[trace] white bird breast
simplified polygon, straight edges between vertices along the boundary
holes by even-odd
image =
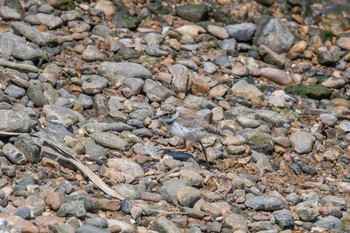
[[[171,133],[175,135],[184,139],[190,140],[197,141],[201,139],[207,135],[207,133],[206,132],[196,128],[189,128],[185,127],[181,124],[175,121],[173,124],[169,125],[169,129]]]

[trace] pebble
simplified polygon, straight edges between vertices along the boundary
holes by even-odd
[[[318,210],[316,209],[317,201],[313,200],[309,200],[300,203],[296,205],[296,212],[300,219],[304,221],[309,222],[314,221],[320,214]]]
[[[96,233],[100,232],[102,233],[106,233],[110,232],[109,230],[94,226],[94,225],[93,225],[88,224],[84,225],[75,230],[76,233]]]
[[[187,34],[193,37],[195,37],[202,33],[204,33],[207,31],[204,28],[198,25],[189,24],[191,25],[186,25],[176,28],[176,32],[177,31],[182,34]]]
[[[331,114],[321,114],[320,117],[321,122],[322,122],[328,125],[328,126],[332,126],[336,125],[336,124],[338,120],[336,116],[337,115]]]
[[[160,193],[164,198],[164,199],[168,201],[168,202],[177,203],[177,194],[179,191],[181,189],[186,186],[186,181],[185,181],[181,179],[174,179],[166,181],[165,181],[159,191]]]
[[[256,30],[255,36],[253,41],[256,46],[264,45],[277,53],[282,53],[288,51],[292,45],[294,38],[293,34],[289,30],[280,19],[273,17],[265,17],[260,23]]]
[[[207,214],[209,214],[211,217],[216,218],[222,216],[222,214],[221,209],[217,207],[211,203],[203,201],[200,205],[200,210]]]
[[[263,93],[255,86],[251,84],[249,84],[245,81],[244,80],[240,80],[232,86],[231,90],[234,95],[247,97],[252,98],[263,96]]]
[[[196,202],[201,198],[201,193],[198,189],[191,187],[182,187],[177,193],[177,199],[180,205],[182,206],[189,207],[193,207]]]
[[[293,133],[290,138],[294,151],[300,154],[307,153],[311,152],[313,145],[315,141],[316,140],[314,136],[309,133],[303,131],[299,131],[294,133]]]
[[[26,112],[19,110],[0,110],[0,113],[2,117],[0,120],[0,129],[1,131],[14,132],[24,133],[28,132],[30,125],[30,117]]]
[[[55,16],[50,14],[40,13],[37,14],[29,15],[24,18],[25,21],[32,24],[39,25],[37,24],[42,24],[46,25],[49,29],[53,29],[58,27],[62,25],[63,23],[63,22],[60,17]]]
[[[225,218],[225,224],[227,224],[233,231],[240,232],[247,232],[248,230],[247,222],[243,216],[238,214],[233,213],[229,215]]]
[[[168,68],[170,73],[173,75],[172,80],[171,89],[176,93],[186,93],[187,91],[187,87],[189,72],[187,68],[183,65],[179,64],[174,64],[176,65],[173,65]]]
[[[271,196],[255,196],[257,197],[252,197],[247,199],[245,203],[246,206],[253,209],[258,210],[270,211],[282,209],[284,204],[283,203],[279,198]]]
[[[346,182],[338,182],[336,183],[337,189],[340,191],[338,192],[345,193],[349,193],[350,191],[350,183]]]
[[[285,72],[281,70],[273,68],[263,68],[259,70],[261,71],[262,77],[267,79],[277,84],[281,85],[285,85],[287,86],[293,84],[294,80]]]
[[[156,231],[160,232],[169,233],[179,233],[180,231],[176,225],[171,221],[166,218],[167,217],[162,216],[162,217],[157,218],[153,223],[151,228]]]
[[[208,25],[207,27],[207,31],[213,35],[221,39],[228,39],[230,36],[226,29],[222,27],[214,25]]]
[[[62,192],[52,192],[46,197],[45,202],[48,205],[54,210],[58,210],[60,207],[64,202],[64,193]]]
[[[348,37],[340,37],[336,42],[336,43],[339,47],[343,49],[350,50],[349,44],[350,40]]]
[[[71,201],[65,202],[61,205],[57,212],[57,216],[62,217],[73,216],[78,218],[82,218],[86,216],[86,210],[84,206],[84,202],[80,200],[74,200],[76,201]]]
[[[230,36],[240,42],[242,41],[244,42],[251,41],[254,34],[257,28],[255,24],[251,23],[239,23],[241,24],[227,25],[225,28],[228,32]]]
[[[2,6],[0,9],[0,17],[5,20],[20,20],[21,16],[17,11],[11,8],[6,6]]]
[[[202,185],[204,178],[196,171],[184,169],[180,171],[180,178],[186,181],[186,182],[189,186],[200,187]]]
[[[144,172],[141,166],[137,163],[130,159],[125,158],[115,158],[108,160],[108,164],[107,162],[108,167],[112,169],[122,173],[127,183],[129,183],[144,176]]]
[[[101,132],[99,133],[95,133],[91,134],[91,138],[98,144],[105,147],[118,150],[127,150],[129,146],[128,142],[125,140],[114,134],[107,132]]]
[[[273,214],[274,217],[277,225],[283,230],[289,229],[292,230],[294,229],[294,219],[293,215],[289,212],[287,211],[281,210],[279,211],[275,211]]]
[[[236,51],[237,47],[237,41],[233,38],[229,38],[231,39],[224,39],[219,45],[222,50],[227,51],[232,53],[232,52]]]
[[[314,223],[315,227],[328,231],[327,230],[331,231],[332,230],[342,231],[343,228],[342,223],[340,219],[333,216],[327,216],[320,218],[315,224]]]
[[[154,80],[147,79],[145,82],[143,89],[143,92],[145,92],[148,98],[153,101],[160,101],[164,99],[168,98],[171,96],[175,96],[175,93],[162,85],[161,83],[153,81]]]
[[[2,148],[4,154],[8,160],[15,164],[21,165],[26,163],[26,158],[24,154],[16,147],[12,144],[10,143],[6,143]]]

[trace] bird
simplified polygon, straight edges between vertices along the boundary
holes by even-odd
[[[212,134],[223,136],[221,130],[210,124],[204,119],[195,112],[185,108],[176,107],[170,104],[162,104],[153,118],[158,120],[164,124],[168,129],[170,133],[183,139],[184,141],[184,146],[183,151],[186,151],[186,142],[189,141],[199,142],[202,148],[202,151],[205,157],[206,163],[206,167],[209,167],[209,164],[206,149],[200,140]]]

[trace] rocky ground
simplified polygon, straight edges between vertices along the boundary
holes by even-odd
[[[0,89],[0,232],[55,232],[59,233],[150,232],[170,233],[225,232],[346,232],[350,230],[350,146],[350,91],[348,83],[350,76],[350,5],[345,1],[298,0],[214,1],[146,1],[117,0],[83,1],[59,0],[36,1],[2,0],[0,10],[0,66],[1,70]],[[152,119],[158,107],[164,102],[187,107],[223,130],[224,139],[213,135],[203,140],[211,163],[211,169],[205,170],[203,154],[196,144],[192,153],[173,153],[160,150],[160,146],[179,146],[183,141],[172,135],[157,121]]]

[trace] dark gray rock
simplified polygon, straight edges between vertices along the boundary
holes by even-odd
[[[283,125],[291,122],[293,120],[276,112],[269,110],[264,110],[260,109],[255,111],[256,115],[258,119],[261,119],[276,126],[283,126]]]
[[[56,233],[75,233],[75,229],[71,226],[69,224],[61,223],[56,223],[48,225],[48,228],[49,232]]]
[[[88,218],[85,223],[91,225],[102,228],[106,228],[108,227],[108,223],[106,219],[107,218],[97,217],[91,217],[93,218]]]
[[[227,51],[231,53],[234,53],[232,52],[236,51],[237,47],[237,41],[233,38],[228,39],[222,40],[219,44],[220,48],[225,51]]]
[[[16,59],[23,60],[30,60],[34,61],[38,59],[43,56],[43,52],[40,49],[34,48],[30,46],[23,43],[16,43],[16,45],[13,50],[12,54]]]
[[[314,143],[316,139],[315,138],[312,134],[302,131],[298,131],[294,133],[293,133],[290,138],[294,151],[301,154],[304,153],[308,153],[312,150],[313,146]]]
[[[241,42],[241,41],[245,42],[247,41],[251,41],[254,34],[256,30],[256,28],[255,24],[251,23],[240,23],[242,24],[227,25],[225,28],[228,32],[233,39],[234,37],[237,41]]]
[[[264,154],[268,154],[274,151],[274,142],[270,136],[271,135],[267,134],[248,128],[247,128],[242,131],[242,136],[246,139],[248,144],[251,145],[252,149]]]
[[[176,7],[176,14],[180,17],[184,19],[195,23],[200,21],[206,18],[208,13],[207,8],[205,4],[195,4],[197,5],[192,4],[188,4],[186,5],[181,5]]]
[[[2,165],[1,169],[2,169],[3,174],[7,176],[12,178],[16,176],[16,170],[17,170],[14,166],[10,166]]]
[[[53,14],[37,13],[39,14],[29,15],[27,16],[23,19],[27,22],[31,24],[37,25],[42,24],[46,25],[49,29],[53,29],[58,27],[62,25],[63,23],[62,19],[59,17],[52,15]]]
[[[315,224],[314,223],[315,227],[317,227],[326,230],[331,231],[335,230],[336,231],[340,231],[344,230],[343,227],[342,222],[340,219],[333,216],[328,216],[320,218]]]
[[[120,11],[119,11],[114,14],[113,15],[111,19],[112,23],[116,26],[114,27],[121,28],[136,29],[140,23],[141,22],[139,18],[130,15],[127,10],[122,10]]]
[[[147,45],[143,45],[142,47],[145,52],[150,56],[160,57],[163,56],[167,56],[169,53],[168,52],[163,50],[159,48],[159,45],[155,44],[148,46]]]
[[[152,75],[150,71],[139,64],[128,62],[122,62],[118,63],[114,62],[102,62],[98,68],[98,71],[100,75],[107,78],[108,80],[118,82],[116,83],[121,83],[125,80],[129,78],[134,78],[147,79],[151,78]]]
[[[6,158],[12,162],[12,163],[17,164],[24,164],[26,163],[26,159],[23,153],[16,147],[12,144],[10,143],[8,143],[4,145],[2,149],[4,154],[5,154]]]
[[[86,216],[86,210],[84,205],[84,201],[80,200],[71,200],[73,201],[68,201],[62,204],[59,209],[57,213],[57,216],[61,217],[65,217],[72,216],[79,218],[82,218]]]
[[[169,202],[171,202],[176,204],[177,202],[177,194],[180,189],[186,186],[186,181],[185,181],[181,179],[174,179],[166,181],[165,181],[159,191],[159,192],[164,198],[166,200]]]
[[[286,200],[290,203],[292,204],[290,205],[295,205],[301,202],[302,200],[302,199],[298,194],[294,193],[291,193],[286,196]]]
[[[45,104],[46,103],[45,98],[43,94],[43,87],[42,89],[41,85],[29,85],[28,89],[27,90],[27,96],[29,97],[30,101],[32,101],[35,107],[43,107]]]
[[[127,141],[112,133],[105,132],[102,132],[98,133],[94,133],[90,135],[93,140],[98,144],[105,147],[118,150],[127,150],[130,146]]]
[[[84,205],[85,210],[88,212],[93,213],[97,213],[100,209],[100,204],[89,196],[82,190],[78,190],[75,192],[74,192],[76,188],[70,184],[66,184],[65,186],[66,192],[71,193],[70,195],[65,197],[64,201],[65,203],[78,201],[82,201]],[[70,190],[71,188],[71,192],[67,191]],[[77,204],[78,203],[74,204],[77,205]]]
[[[282,209],[284,206],[283,202],[279,198],[271,196],[257,196],[249,198],[248,198],[245,203],[246,206],[255,210],[259,210],[270,211]]]
[[[156,33],[150,32],[152,33],[147,33],[144,37],[144,39],[148,45],[156,44],[161,45],[164,40],[163,36],[161,34],[157,33]]]
[[[271,49],[277,53],[287,52],[292,45],[294,38],[293,34],[289,30],[287,26],[279,19],[274,17],[263,17],[258,24],[257,30],[255,34],[254,41],[254,45],[259,46],[264,45]]]
[[[26,93],[25,89],[19,86],[13,84],[9,84],[11,85],[8,85],[4,91],[8,96],[13,98],[18,99],[22,98]]]
[[[103,228],[88,224],[84,225],[75,230],[75,233],[110,233],[110,231],[106,229],[103,229]]]
[[[93,102],[91,96],[86,95],[84,94],[80,94],[78,98],[77,97],[77,101],[79,101],[82,105],[84,109],[88,109],[92,107],[93,106]]]
[[[40,155],[40,151],[38,147],[35,143],[33,139],[27,134],[22,134],[17,137],[15,143],[14,142],[15,147],[19,149],[23,154],[25,157],[27,162],[36,163],[38,163],[40,160],[41,159],[39,155]]]
[[[123,199],[121,203],[121,209],[124,213],[129,214],[131,213],[131,210],[133,206],[131,202],[127,199]]]
[[[345,208],[346,204],[346,202],[343,198],[335,196],[328,195],[323,198],[322,198],[320,202],[324,205],[331,205],[335,207]]]
[[[253,161],[255,162],[255,166],[257,167],[261,174],[264,174],[266,172],[272,172],[273,170],[272,165],[270,164],[268,156],[267,156],[264,154],[253,151],[252,156]]]
[[[225,217],[224,221],[227,226],[234,231],[248,232],[248,228],[246,220],[243,216],[235,213],[233,213]]]
[[[337,122],[338,120],[336,115],[334,114],[329,114],[323,113],[325,114],[320,114],[320,118],[321,122],[322,122],[328,125],[329,126],[334,126]]]
[[[108,160],[107,165],[112,169],[114,169],[122,173],[126,181],[126,183],[130,183],[134,181],[135,179],[139,179],[143,177],[144,176],[144,172],[141,166],[133,160],[128,158],[113,158]]]
[[[264,45],[261,45],[258,50],[259,54],[263,59],[266,63],[271,64],[279,68],[281,68],[284,66],[285,62],[285,61],[284,57],[275,52],[271,49]]]
[[[101,61],[105,60],[105,55],[102,53],[100,51],[96,46],[92,45],[88,45],[85,50],[84,50],[82,54],[82,58],[83,60],[91,62],[92,61]]]
[[[150,79],[147,79],[145,82],[143,89],[143,92],[145,92],[148,98],[152,101],[154,101],[159,102],[164,100],[171,96],[175,96],[176,94],[172,91],[163,86],[161,83],[154,81]]]
[[[275,4],[275,0],[254,0],[258,3],[266,6],[271,6],[274,2]]]
[[[322,48],[319,48],[316,54],[317,54],[317,57],[318,61],[320,64],[328,66],[333,65],[339,61],[339,57],[338,57],[332,52],[328,50],[324,47],[320,47]]]
[[[141,190],[139,186],[127,184],[120,183],[111,187],[123,196],[126,197],[131,200],[140,199],[141,197]]]
[[[309,163],[305,161],[302,160],[298,162],[298,164],[302,171],[306,174],[311,175],[313,176],[317,174],[317,170]]]
[[[141,79],[137,78],[130,78],[126,79],[123,83],[125,86],[129,87],[131,91],[132,91],[134,95],[139,94],[142,90],[144,83],[145,82]]]
[[[79,120],[78,113],[70,109],[56,105],[44,105],[43,110],[43,111],[46,115],[46,119],[51,123],[56,124],[60,124],[66,127],[68,127],[79,122]]]
[[[92,29],[90,33],[92,34],[90,35],[95,35],[99,37],[101,37],[105,39],[108,39],[112,37],[111,35],[112,33],[109,27],[105,25],[97,24],[99,25],[97,25]],[[63,18],[63,17],[64,16],[60,17]]]
[[[54,35],[46,32],[42,32],[36,28],[20,22],[15,22],[11,23],[11,25],[15,30],[17,32],[25,37],[29,40],[39,45],[39,46],[50,45],[54,45],[59,43],[58,38]]]
[[[182,206],[189,207],[193,207],[196,202],[201,198],[201,191],[195,188],[191,187],[187,187],[185,186],[178,190],[177,194],[177,198],[180,205]]]
[[[17,20],[21,19],[21,15],[15,10],[7,6],[1,6],[0,9],[0,17],[4,20],[8,21],[13,20]]]
[[[30,208],[28,206],[24,206],[24,207],[19,208],[12,214],[15,215],[27,220],[32,219],[34,217],[33,213],[32,213]]]
[[[290,229],[293,230],[294,228],[294,218],[292,214],[282,212],[277,212],[273,213],[274,218],[275,218],[276,223],[282,230],[286,229]]]
[[[297,204],[297,205],[295,209],[296,212],[299,217],[302,221],[311,222],[315,220],[320,214],[316,207],[317,207],[317,200],[308,200]]]
[[[5,36],[2,34],[0,34],[0,51],[1,57],[5,59],[9,59],[10,55],[11,57],[15,48],[15,44],[17,43],[21,43],[18,41],[16,42],[14,38],[11,34],[9,34]]]
[[[152,229],[159,232],[164,233],[180,233],[180,231],[176,225],[172,221],[168,220],[165,216],[160,216],[162,217],[157,218],[153,223],[151,227],[151,229]]]
[[[83,82],[82,87],[84,93],[88,95],[94,95],[98,93],[102,93],[103,90],[106,86],[107,88],[108,81],[107,79],[101,76],[97,75],[84,75],[82,76],[81,77],[81,81]]]
[[[171,86],[172,90],[176,93],[187,93],[187,87],[189,79],[189,72],[187,68],[183,65],[179,64],[174,64],[176,65],[173,65],[168,68],[173,77],[172,78],[172,82]]]

